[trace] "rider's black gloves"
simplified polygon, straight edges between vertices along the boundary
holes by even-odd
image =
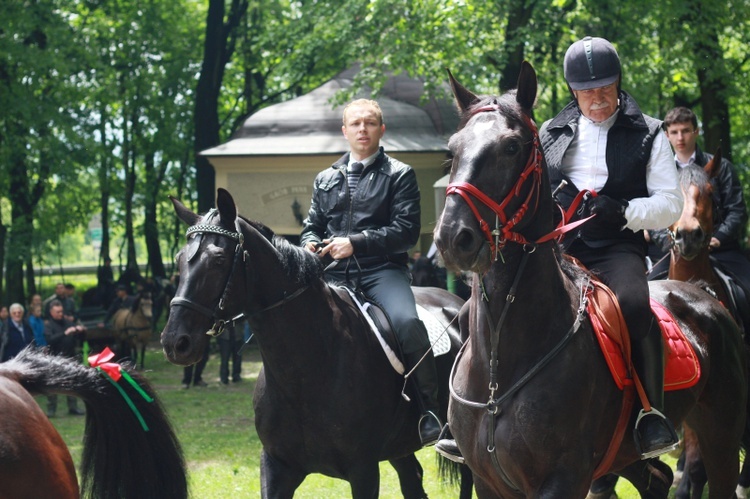
[[[599,195],[588,200],[589,213],[596,216],[587,223],[587,225],[595,226],[601,229],[606,228],[610,229],[615,227],[619,230],[626,226],[627,221],[624,215],[626,207],[628,206],[628,201],[624,200],[617,200],[605,195]]]

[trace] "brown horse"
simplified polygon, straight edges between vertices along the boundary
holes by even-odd
[[[670,256],[669,279],[691,282],[703,288],[730,309],[733,302],[730,292],[718,276],[711,261],[709,244],[714,231],[713,203],[712,196],[713,188],[710,180],[718,174],[722,158],[720,148],[711,160],[702,168],[696,165],[690,165],[680,170],[680,183],[684,201],[681,217],[667,230],[671,241]],[[678,499],[691,497],[700,499],[707,479],[695,433],[690,427],[684,426],[685,453],[686,457],[683,478],[675,494]],[[746,490],[750,485],[750,467],[746,462],[742,469],[737,490]]]
[[[152,307],[151,293],[145,292],[138,296],[131,307],[118,310],[113,316],[111,328],[119,339],[121,351],[121,357],[130,357],[137,366],[140,355],[140,368],[143,369],[145,364],[145,349],[153,334]]]
[[[185,466],[180,447],[162,407],[146,380],[131,369],[122,368],[143,391],[143,395],[122,377],[117,383],[98,370],[66,358],[27,348],[13,359],[0,365],[0,498],[54,498],[58,499],[107,498],[139,499],[149,497],[187,498],[188,494]],[[81,487],[80,491],[72,458],[62,438],[40,408],[33,396],[53,393],[74,395],[83,399],[86,405],[86,420],[81,469]]]
[[[308,474],[317,473],[349,481],[354,499],[378,497],[379,489],[379,461],[388,460],[397,471],[404,498],[424,499],[423,470],[414,454],[421,446],[417,430],[419,410],[400,394],[405,387],[404,377],[392,367],[378,339],[344,288],[326,282],[320,257],[275,235],[268,227],[239,216],[233,199],[226,190],[218,189],[217,208],[200,217],[173,199],[178,217],[189,225],[187,246],[177,256],[180,280],[161,339],[168,360],[186,366],[199,360],[211,337],[241,313],[246,317],[262,354],[263,366],[254,391],[255,426],[263,447],[261,458],[261,497],[290,499]],[[449,372],[460,345],[456,316],[464,301],[442,289],[413,287],[417,303],[443,320],[447,353],[436,357],[442,417],[447,409]],[[471,497],[471,476],[466,468],[460,497]]]
[[[585,311],[589,276],[563,259],[553,233],[553,200],[536,128],[530,118],[537,91],[536,73],[528,63],[523,63],[517,89],[502,96],[476,96],[451,77],[451,84],[462,116],[461,125],[448,144],[453,157],[447,200],[436,229],[436,243],[449,267],[476,272],[471,297],[460,322],[470,336],[454,367],[449,418],[457,444],[474,474],[478,497],[584,498],[593,479],[612,471],[630,480],[644,497],[667,497],[672,471],[659,460],[641,461],[633,440],[627,436],[615,448],[611,464],[600,467],[612,442],[624,404],[623,394],[609,372]],[[738,474],[738,454],[744,426],[747,386],[741,336],[736,324],[721,304],[693,285],[672,281],[651,283],[650,296],[668,309],[694,347],[701,369],[701,379],[691,388],[667,392],[665,414],[676,424],[686,421],[697,433],[708,476],[712,498],[732,498]],[[632,429],[638,405],[623,415]]]

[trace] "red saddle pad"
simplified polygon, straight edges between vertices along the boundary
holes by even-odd
[[[654,315],[658,318],[665,345],[666,360],[664,389],[667,391],[685,389],[691,387],[697,383],[700,378],[700,365],[694,350],[670,312],[659,303],[651,298],[651,308]],[[629,375],[621,346],[604,325],[610,322],[601,318],[597,315],[597,307],[588,307],[589,314],[594,331],[614,380],[620,389],[634,382]]]

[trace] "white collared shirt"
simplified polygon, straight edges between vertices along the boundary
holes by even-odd
[[[680,168],[684,168],[690,165],[691,164],[695,164],[696,156],[696,151],[695,149],[686,163],[681,162],[676,154],[675,153],[674,159],[676,163]]]
[[[351,152],[350,154],[349,161],[347,167],[350,171],[352,163],[358,162],[363,164],[363,169],[373,163],[380,152],[379,150],[378,152],[359,161],[353,159]]]
[[[667,139],[663,133],[657,133],[654,139],[646,169],[648,197],[631,199],[624,215],[628,223],[624,226],[634,231],[646,229],[663,229],[675,222],[681,214],[683,198],[679,185],[677,170],[674,166],[672,150]],[[618,115],[619,111],[603,122],[595,123],[581,114],[578,120],[578,129],[574,138],[564,156],[561,167],[563,172],[570,178],[579,190],[587,189],[599,192],[604,186],[608,178],[606,159],[607,136]]]

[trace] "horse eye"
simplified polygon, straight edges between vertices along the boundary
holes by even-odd
[[[506,155],[511,156],[516,154],[520,151],[521,147],[519,143],[516,141],[512,141],[505,146],[504,152]]]

